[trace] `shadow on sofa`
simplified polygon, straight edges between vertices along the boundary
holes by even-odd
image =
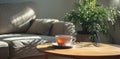
[[[61,34],[70,35],[74,35],[75,33],[75,25],[74,27],[73,23],[61,21],[57,19],[37,19],[36,16],[35,12],[29,5],[28,3],[28,5],[24,3],[25,4],[21,3],[16,3],[12,4],[0,4],[0,42],[3,42],[1,43],[0,44],[0,52],[3,52],[1,53],[0,54],[0,59],[15,59],[24,57],[40,55],[43,53],[39,53],[35,48],[36,45],[39,44],[43,44],[47,42],[55,42],[54,34],[55,35]],[[2,54],[3,53],[5,54]]]

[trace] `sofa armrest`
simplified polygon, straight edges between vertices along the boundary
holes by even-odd
[[[67,35],[75,35],[75,25],[73,23],[69,22],[60,21],[58,22],[53,23],[52,30],[51,31],[51,35],[58,35],[62,34]]]
[[[30,6],[26,4],[25,6],[23,3],[14,4],[12,3],[8,4],[6,3],[4,4],[0,4],[0,34],[7,33],[22,33],[27,32],[25,31],[29,28],[30,24],[30,21],[36,18],[36,15],[34,10],[30,7],[28,7]]]

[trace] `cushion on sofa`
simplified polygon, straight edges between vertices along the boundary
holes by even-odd
[[[24,57],[33,56],[41,55],[41,53],[39,53],[35,47],[35,46],[39,44],[43,44],[47,42],[55,42],[55,40],[54,36],[46,36],[42,35],[28,34],[2,34],[4,35],[0,35],[0,40],[3,40],[9,44],[10,57],[13,58],[20,58]]]
[[[17,4],[11,4],[13,3],[9,4],[5,3],[7,4],[0,4],[0,34],[5,33],[17,32],[15,33],[20,32],[24,32],[28,29],[30,25],[30,21],[36,17],[34,10],[26,5],[22,5],[22,2],[21,4],[17,3],[19,4],[15,3]]]
[[[41,55],[41,53],[39,53],[35,47],[35,46],[39,44],[43,44],[47,42],[55,42],[55,40],[54,36],[46,36],[42,35],[28,34],[2,34],[4,35],[0,35],[0,40],[2,40],[8,43],[9,44],[10,58],[20,58],[24,57],[33,56]]]
[[[32,25],[27,32],[28,33],[33,33],[37,34],[48,35],[51,27],[52,23],[57,22],[59,21],[56,19],[35,19],[35,20]]]
[[[57,22],[53,23],[53,26],[50,34],[53,35],[63,34],[70,35],[75,35],[75,25],[74,27],[73,23],[61,21],[59,22]]]

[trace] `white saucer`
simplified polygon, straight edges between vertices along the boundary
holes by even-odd
[[[64,46],[60,46],[56,43],[52,43],[53,47],[58,48],[72,48],[74,46],[72,44],[68,44]]]

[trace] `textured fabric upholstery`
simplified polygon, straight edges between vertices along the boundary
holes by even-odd
[[[56,22],[60,22],[56,19],[35,19],[32,25],[28,31],[26,32],[29,33],[33,33],[37,34],[48,35],[49,34],[52,23]]]
[[[72,23],[68,22],[60,21],[56,19],[36,19],[33,23],[29,30],[28,29],[27,33],[35,33],[36,34],[49,35],[47,34],[52,35],[56,35],[60,34],[69,35],[75,35],[75,25]]]
[[[0,39],[4,40],[5,41],[9,44],[10,50],[9,49],[10,54],[10,58],[19,58],[31,56],[41,55],[41,53],[39,53],[35,47],[35,46],[39,44],[43,44],[47,42],[55,42],[55,40],[54,36],[45,36],[41,35],[29,34],[3,34],[5,35],[0,35]]]
[[[9,48],[8,43],[1,41],[0,42],[0,59],[7,59],[9,56]]]
[[[36,17],[35,13],[32,8],[29,7],[21,4],[0,4],[0,31],[1,35],[3,33],[7,33],[16,32],[14,33],[19,32],[24,32],[29,28],[30,22],[30,21]]]
[[[64,35],[75,35],[75,25],[74,27],[73,23],[60,21],[58,22],[53,23],[53,27],[51,31],[51,35],[66,34]]]

